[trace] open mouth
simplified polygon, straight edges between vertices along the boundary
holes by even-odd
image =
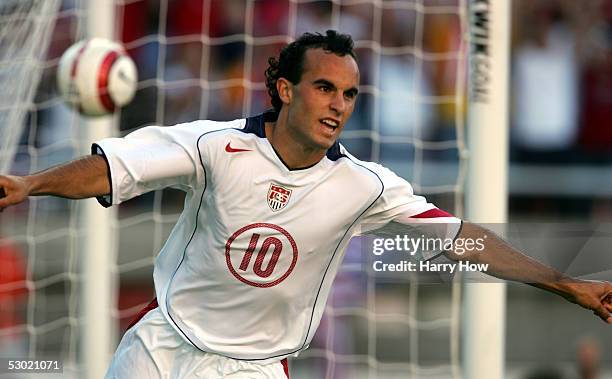
[[[331,131],[333,132],[334,131],[338,128],[339,124],[339,121],[329,118],[325,118],[319,120],[322,125],[323,125]]]

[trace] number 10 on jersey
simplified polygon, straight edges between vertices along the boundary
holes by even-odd
[[[231,274],[237,279],[246,284],[256,287],[263,288],[275,286],[287,278],[296,266],[298,258],[298,250],[296,242],[288,232],[278,225],[266,223],[254,223],[241,228],[228,239],[225,250],[227,266]]]

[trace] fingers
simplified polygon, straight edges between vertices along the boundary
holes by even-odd
[[[612,283],[601,281],[592,281],[584,284],[586,284],[575,298],[578,304],[585,308],[590,310],[597,316],[607,323],[612,325]]]
[[[7,205],[5,205],[3,204],[7,202],[6,196],[6,193],[3,187],[0,187],[0,212],[2,212]]]
[[[19,182],[7,176],[0,176],[0,211],[2,211],[9,206],[19,203],[24,200],[24,196],[23,192],[19,186]]]
[[[600,298],[600,302],[592,311],[603,320],[609,324],[612,324],[612,288],[608,285],[609,283],[604,282],[605,288],[603,294]]]
[[[602,300],[603,306],[610,312],[612,313],[612,293],[608,293]]]
[[[18,197],[19,196],[13,195],[10,195],[0,198],[0,211],[2,211],[6,208],[19,203],[23,200]]]
[[[602,305],[593,309],[593,313],[602,319],[603,321],[609,323],[607,324],[612,324],[612,316],[608,310],[607,308]]]
[[[6,194],[3,188],[1,186],[0,189],[0,201],[7,196],[6,195]],[[0,206],[0,211],[1,213],[4,209],[1,204]]]
[[[5,211],[3,210],[11,204],[9,204],[9,200],[7,197],[5,192],[3,188],[0,187],[0,212]]]

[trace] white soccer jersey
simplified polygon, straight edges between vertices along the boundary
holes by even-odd
[[[276,114],[269,112],[255,117],[227,122],[200,121],[169,127],[145,127],[121,139],[105,139],[93,145],[94,152],[106,156],[113,188],[110,198],[100,200],[103,205],[117,204],[146,192],[166,187],[174,187],[186,191],[184,210],[155,262],[154,281],[161,310],[178,333],[199,349],[237,359],[270,361],[279,360],[306,348],[319,324],[332,282],[350,238],[360,231],[360,225],[383,224],[393,220],[405,223],[438,217],[449,222],[460,222],[414,194],[410,184],[378,164],[356,160],[337,142],[322,160],[310,168],[295,170],[288,169],[265,137],[264,122],[275,120]],[[454,228],[450,236],[455,237],[458,228]]]

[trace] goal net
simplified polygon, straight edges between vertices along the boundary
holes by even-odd
[[[56,0],[45,1],[39,0],[9,0],[0,3],[0,82],[4,88],[0,94],[0,157],[0,173],[7,173],[18,145],[18,139],[22,136],[25,114],[31,108],[33,97],[38,86],[42,69],[41,63],[48,44],[51,30],[53,26],[53,16],[57,11],[60,1]]]
[[[395,1],[364,0],[322,1],[300,0],[183,0],[179,1],[115,0],[115,37],[122,42],[138,67],[139,83],[135,101],[111,117],[118,137],[148,124],[169,125],[199,119],[228,120],[261,112],[270,107],[263,77],[268,57],[279,54],[280,48],[304,32],[322,32],[331,28],[353,35],[361,72],[360,93],[354,113],[340,140],[358,158],[380,162],[411,182],[416,192],[442,208],[461,217],[465,170],[464,121],[467,10],[464,0],[417,0]],[[382,378],[419,377],[444,378],[460,376],[459,347],[460,286],[449,280],[436,286],[419,284],[418,278],[408,275],[380,276],[365,269],[358,241],[352,243],[332,290],[322,323],[309,349],[290,362],[292,378]],[[0,356],[62,359],[66,377],[85,371],[79,353],[83,306],[78,292],[85,281],[97,279],[81,275],[82,257],[78,248],[85,220],[78,218],[79,203],[41,196],[0,214],[0,260],[11,267],[9,275],[0,275]],[[86,1],[64,1],[60,11],[32,9],[15,19],[1,6],[0,84],[12,86],[19,96],[0,94],[1,165],[16,175],[36,171],[75,157],[83,152],[81,117],[65,106],[55,86],[55,70],[62,52],[84,35]],[[120,206],[111,228],[116,238],[117,262],[110,268],[115,279],[116,307],[111,312],[116,328],[116,343],[132,318],[153,298],[152,275],[153,261],[181,212],[183,194],[172,189],[144,195]],[[53,29],[36,36],[35,47],[27,48],[25,37],[36,33],[23,31],[25,20]],[[20,48],[15,55],[5,55],[5,43]],[[19,110],[21,117],[3,113],[4,109]],[[52,8],[52,1],[39,1]]]

